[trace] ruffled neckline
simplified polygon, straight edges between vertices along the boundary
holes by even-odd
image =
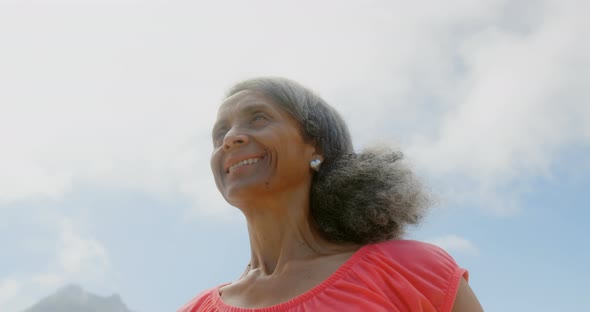
[[[224,311],[233,312],[273,312],[284,311],[294,307],[318,295],[335,282],[341,279],[350,269],[353,266],[374,246],[370,244],[361,247],[333,273],[324,281],[306,292],[296,297],[281,303],[267,307],[259,308],[246,308],[234,306],[225,303],[222,299],[219,291],[221,287],[231,284],[231,282],[220,285],[211,290],[211,297],[214,305]]]

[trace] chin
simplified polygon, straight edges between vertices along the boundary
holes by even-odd
[[[236,206],[240,203],[246,202],[255,199],[260,198],[264,191],[263,186],[259,184],[255,185],[249,184],[251,185],[236,185],[226,188],[223,193],[223,196],[227,202],[231,205]]]

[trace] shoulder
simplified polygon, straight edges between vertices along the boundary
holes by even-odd
[[[176,311],[178,312],[198,312],[213,311],[214,303],[213,292],[219,288],[215,287],[216,288],[209,289],[202,292],[198,295],[192,299],[183,306]]]
[[[373,265],[377,266],[383,274],[380,279],[389,280],[388,284],[396,284],[406,289],[410,288],[422,297],[427,299],[432,306],[438,311],[451,311],[453,303],[458,291],[462,277],[468,280],[468,272],[459,266],[451,256],[443,249],[433,244],[411,240],[393,240],[369,245],[369,258],[373,258]],[[395,279],[395,283],[390,280]]]
[[[403,251],[426,252],[437,252],[442,249],[439,247],[430,243],[414,240],[408,240],[400,239],[398,240],[390,240],[378,243],[372,245],[376,247],[381,250],[388,251]]]
[[[373,249],[382,254],[389,257],[394,261],[409,265],[418,267],[426,265],[428,266],[443,267],[453,268],[457,266],[455,260],[443,249],[435,245],[424,242],[412,240],[391,240],[371,245]]]

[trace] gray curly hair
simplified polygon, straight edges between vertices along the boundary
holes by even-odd
[[[298,83],[284,78],[272,77],[264,77],[242,81],[233,86],[225,96],[229,97],[243,90],[251,90],[263,93],[271,98],[298,121],[304,138],[313,141],[324,157],[320,170],[313,176],[310,199],[310,215],[315,226],[324,237],[332,242],[366,244],[401,238],[407,225],[418,224],[427,210],[429,200],[420,182],[412,171],[402,162],[403,154],[388,148],[369,149],[357,154],[354,151],[348,127],[338,112],[321,98]]]

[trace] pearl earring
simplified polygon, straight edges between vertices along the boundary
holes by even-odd
[[[319,159],[315,159],[310,162],[310,166],[315,172],[319,171],[320,167],[322,161]]]

